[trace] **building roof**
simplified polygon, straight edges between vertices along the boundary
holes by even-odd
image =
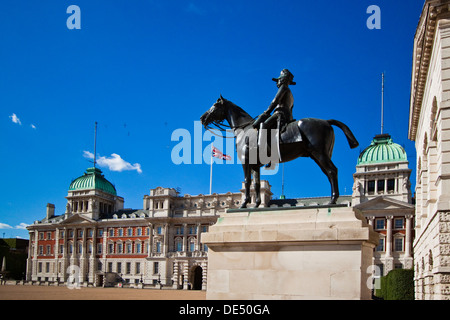
[[[106,179],[103,174],[101,170],[95,167],[87,169],[83,176],[77,178],[77,179],[73,180],[69,187],[69,191],[87,190],[92,189],[96,189],[116,196],[117,194],[116,190],[113,184]]]
[[[376,135],[372,141],[370,146],[363,150],[358,158],[357,165],[377,164],[379,163],[394,162],[407,161],[407,155],[403,147],[393,142],[392,137],[388,134],[384,134],[380,135]]]

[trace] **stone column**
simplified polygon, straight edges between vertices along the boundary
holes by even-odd
[[[54,262],[55,267],[54,269],[54,273],[55,277],[54,280],[57,284],[59,281],[59,272],[62,271],[59,267],[59,237],[60,229],[56,228],[55,230],[55,234],[54,257],[55,257]]]
[[[182,252],[183,252],[187,254],[188,242],[187,244],[188,236],[188,226],[185,222],[183,225],[183,245]]]
[[[387,219],[386,234],[386,250],[385,255],[388,259],[388,257],[392,257],[392,224],[393,216],[387,216],[386,219]]]
[[[169,251],[169,224],[167,223],[165,224],[164,225],[164,234],[163,251],[163,255],[166,257]]]
[[[187,261],[183,263],[183,274],[184,278],[183,289],[186,290],[188,289],[189,279],[189,264]]]
[[[405,256],[406,258],[410,258],[411,257],[412,237],[412,221],[413,215],[406,215],[406,224],[405,229],[406,227],[405,244]]]
[[[197,251],[201,251],[201,224],[199,221],[196,226],[197,228],[197,236],[196,243],[197,241],[196,248],[197,246]]]
[[[150,258],[151,256],[152,251],[153,233],[153,227],[152,223],[149,223],[148,227],[149,232],[148,237],[148,256],[146,257]]]

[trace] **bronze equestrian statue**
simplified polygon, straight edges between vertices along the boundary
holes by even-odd
[[[278,79],[276,79],[279,90],[275,98],[267,110],[256,120],[241,108],[221,96],[208,111],[203,114],[200,119],[203,126],[207,129],[212,129],[211,124],[221,129],[226,125],[222,123],[226,120],[236,139],[236,149],[244,170],[245,198],[240,208],[246,208],[251,199],[250,194],[251,177],[253,176],[256,195],[256,209],[261,204],[260,191],[260,168],[266,164],[261,161],[260,144],[256,128],[263,123],[262,128],[274,129],[273,124],[277,123],[279,156],[280,163],[290,161],[300,157],[310,157],[316,162],[327,177],[331,186],[331,199],[329,204],[335,204],[339,196],[338,179],[338,170],[331,160],[335,137],[332,125],[339,127],[344,133],[351,149],[356,148],[359,144],[350,129],[342,122],[335,120],[326,120],[311,118],[307,118],[296,121],[292,119],[293,97],[288,85],[293,85],[293,75],[285,68]],[[275,111],[273,115],[269,117],[271,111]]]

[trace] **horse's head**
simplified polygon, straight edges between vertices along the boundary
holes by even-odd
[[[213,123],[220,123],[224,121],[226,117],[226,104],[227,100],[220,96],[220,98],[214,103],[212,107],[201,116],[200,120],[203,126],[206,127],[210,124]]]

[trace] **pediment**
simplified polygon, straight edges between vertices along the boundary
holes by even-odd
[[[355,208],[364,211],[379,211],[410,210],[414,211],[414,205],[404,202],[397,200],[391,199],[384,196],[379,197],[375,198],[363,203],[356,205]]]
[[[71,225],[90,224],[95,223],[95,221],[87,217],[77,213],[72,215],[66,219],[60,222],[61,225]]]

